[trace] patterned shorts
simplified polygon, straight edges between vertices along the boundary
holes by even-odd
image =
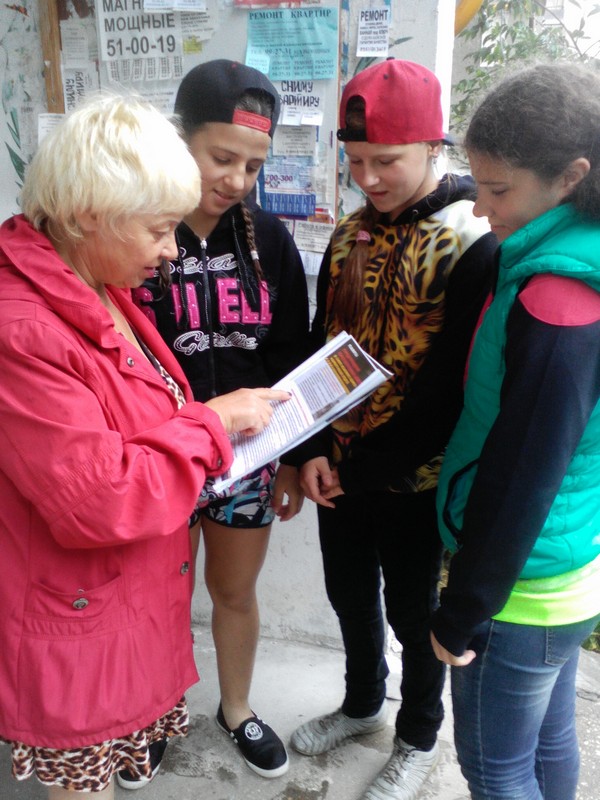
[[[262,468],[238,480],[223,492],[217,493],[212,488],[212,481],[208,481],[204,487],[189,522],[190,527],[204,516],[226,527],[241,529],[253,529],[271,524],[275,516],[271,503],[276,467],[276,462],[271,462]]]
[[[166,737],[187,736],[189,717],[186,701],[183,697],[173,709],[146,728],[126,736],[105,741],[99,744],[71,749],[55,749],[31,746],[15,741],[0,740],[12,746],[12,775],[18,780],[24,780],[34,775],[44,785],[55,785],[71,791],[99,792],[107,788],[114,773],[123,769],[129,770],[136,776],[150,779],[152,774],[148,746],[153,742]]]

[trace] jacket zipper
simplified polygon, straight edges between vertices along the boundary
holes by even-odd
[[[202,272],[202,276],[204,295],[205,313],[209,343],[208,359],[210,384],[210,397],[217,397],[215,356],[214,347],[214,335],[212,311],[212,302],[208,272],[207,241],[203,237],[200,242],[201,250]]]

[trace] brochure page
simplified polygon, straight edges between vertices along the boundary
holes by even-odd
[[[390,377],[391,373],[380,365],[361,348],[353,337],[346,332],[342,332],[276,384],[273,388],[286,390],[292,395],[288,401],[274,403],[274,411],[269,425],[260,433],[252,436],[236,434],[231,437],[234,454],[234,459],[230,470],[214,482],[214,490],[219,491],[224,490],[239,478],[271,461],[316,433],[362,400],[376,388]]]

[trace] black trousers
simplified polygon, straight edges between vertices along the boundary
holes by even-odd
[[[318,508],[320,538],[328,597],[339,619],[346,655],[346,692],[342,710],[350,717],[370,716],[378,711],[385,697],[385,680],[389,672],[385,657],[385,625],[381,602],[381,575],[384,582],[383,593],[387,620],[402,647],[401,705],[396,720],[396,732],[405,742],[427,751],[434,745],[443,717],[442,692],[445,674],[444,665],[434,656],[429,637],[429,619],[438,602],[437,586],[441,564],[442,546],[438,533],[435,506],[435,489],[424,492],[408,494],[383,492],[354,497],[336,497],[336,509]]]

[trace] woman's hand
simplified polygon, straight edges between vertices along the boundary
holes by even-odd
[[[306,496],[315,502],[325,507],[334,508],[335,504],[331,502],[330,498],[343,493],[339,484],[339,479],[337,475],[337,470],[331,469],[327,458],[323,456],[309,460],[300,468],[300,484]]]
[[[248,435],[253,435],[259,433],[269,424],[273,411],[272,403],[285,401],[290,398],[290,392],[265,388],[250,389],[244,388],[206,401],[205,405],[217,413],[227,433],[231,434],[239,432]]]
[[[472,662],[476,655],[476,653],[472,650],[467,650],[460,656],[455,656],[443,647],[441,646],[432,632],[430,632],[430,636],[433,649],[436,656],[439,660],[451,666],[465,666]]]
[[[284,464],[280,464],[277,471],[275,479],[272,500],[272,506],[281,521],[287,521],[295,516],[301,509],[303,504],[304,496],[300,483],[299,471],[296,467]],[[283,504],[284,496],[287,495],[288,500],[287,504]]]

